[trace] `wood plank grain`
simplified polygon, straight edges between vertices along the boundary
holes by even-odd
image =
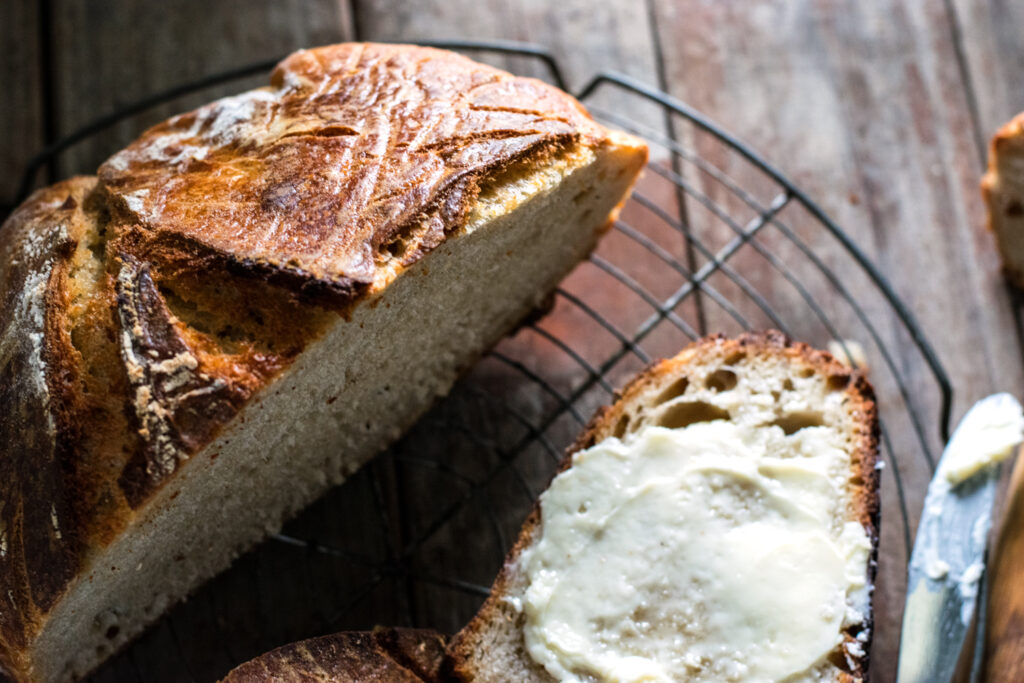
[[[157,4],[132,2],[93,3],[76,0],[53,0],[54,26],[53,54],[58,134],[65,135],[100,116],[153,94],[213,74],[284,55],[295,49],[353,38],[347,3],[329,0],[279,2],[274,0],[210,2],[199,0]],[[61,159],[58,176],[93,172],[98,164],[150,125],[216,98],[267,83],[268,74],[261,75],[211,88],[133,117],[69,150]]]
[[[1024,109],[1024,42],[1019,29],[1024,23],[1024,4],[1002,0],[951,0],[947,5],[971,105],[978,156],[982,164],[987,164],[989,140],[1001,125]],[[1013,567],[1024,563],[1024,545],[1007,541],[1019,526],[1024,515],[1018,492],[996,507],[1005,509],[1001,524],[997,524],[994,537],[1001,541],[990,554],[994,586],[989,598],[989,627],[987,632],[985,680],[1010,681],[1020,677],[1021,661],[1016,655],[1024,650],[1024,636],[1019,627],[1020,598],[1005,587],[1012,582]],[[1021,310],[1024,300],[1015,296],[1018,334],[1021,338]],[[1018,488],[1021,468],[1019,462],[1013,476]]]
[[[13,202],[21,179],[21,172],[31,157],[43,147],[45,118],[40,37],[43,30],[38,3],[7,2],[0,4],[0,41],[5,47],[0,64],[0,82],[5,83],[5,95],[0,101],[0,127],[5,133],[0,142],[0,165],[4,170],[0,183],[0,202],[7,204]],[[4,210],[0,215],[0,220],[6,214]]]
[[[949,19],[940,3],[772,2],[746,4],[658,1],[656,14],[671,91],[755,147],[803,188],[868,254],[911,308],[951,375],[956,393],[955,416],[973,400],[996,389],[1016,389],[1021,385],[1022,371],[1011,305],[998,274],[993,246],[981,227],[983,214],[976,189],[980,165],[974,142],[970,107],[960,72]],[[805,213],[787,209],[783,219],[863,302],[898,370],[909,375],[911,400],[927,416],[931,438],[938,413],[938,394],[910,341],[844,250]],[[834,292],[834,284],[797,271],[842,332],[866,344],[907,499],[913,530],[930,472],[907,424],[899,424],[903,401],[875,346],[864,338],[863,325]],[[893,680],[905,562],[900,540],[905,527],[896,500],[893,471],[883,475],[882,561],[876,596],[878,618],[873,663],[877,680]],[[759,254],[747,254],[736,261],[737,268],[767,295],[775,308],[807,317],[806,336],[819,344],[828,339],[798,296],[775,284],[781,281]],[[781,254],[787,266],[798,255],[786,238],[767,230],[762,243]],[[757,185],[756,175],[739,160],[725,164],[741,185]],[[690,215],[703,239],[714,240],[724,227],[698,215]],[[740,201],[712,188],[706,192],[727,207],[737,207]]]
[[[965,73],[969,80],[977,114],[977,130],[983,152],[988,140],[1002,124],[1024,109],[1024,42],[1021,37],[1020,27],[1024,25],[1024,4],[1011,0],[952,0],[949,4],[952,12],[951,18],[960,42]]]

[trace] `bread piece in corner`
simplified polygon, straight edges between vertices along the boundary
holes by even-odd
[[[989,151],[988,169],[981,182],[982,194],[988,210],[988,227],[994,233],[1006,278],[1018,288],[1024,289],[1024,113],[1021,113],[1002,127],[991,140]]]
[[[770,331],[728,339],[715,336],[698,341],[672,359],[654,365],[629,384],[615,404],[597,414],[564,461],[561,470],[538,503],[478,615],[454,639],[448,651],[452,673],[462,681],[716,681],[733,680],[860,681],[866,677],[872,624],[871,599],[878,534],[877,420],[872,390],[864,377],[829,356]]]
[[[345,632],[301,641],[278,648],[236,667],[223,679],[225,683],[439,683],[445,654],[445,639],[434,631],[414,629],[378,628],[370,632]]]
[[[647,159],[644,142],[597,125],[573,98],[539,81],[513,76],[446,51],[402,45],[344,44],[297,52],[275,68],[268,86],[209,104],[154,127],[90,176],[61,183],[31,196],[0,229],[0,632],[0,672],[18,680],[56,681],[82,677],[183,597],[398,437],[484,352],[526,316],[597,243]]]

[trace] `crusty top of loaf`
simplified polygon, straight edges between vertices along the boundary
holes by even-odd
[[[148,246],[182,241],[228,260],[238,269],[258,272],[299,289],[306,296],[346,301],[380,280],[379,265],[398,251],[405,266],[460,226],[484,176],[523,159],[585,137],[597,141],[605,135],[573,98],[539,81],[516,77],[443,50],[398,45],[346,44],[293,53],[273,71],[271,86],[223,99],[156,126],[100,167],[99,175],[123,217],[143,230]]]
[[[218,101],[154,127],[101,167],[98,178],[78,178],[35,193],[0,228],[0,571],[0,668],[23,671],[26,649],[52,606],[92,552],[115,539],[142,506],[258,392],[336,319],[369,298],[442,241],[460,232],[482,189],[501,186],[502,178],[540,166],[562,151],[614,143],[571,97],[534,79],[520,78],[445,51],[400,45],[344,44],[297,52],[274,69],[270,86]]]

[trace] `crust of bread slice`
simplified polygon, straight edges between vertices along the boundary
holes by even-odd
[[[624,388],[613,405],[600,409],[567,452],[556,474],[570,467],[573,454],[612,436],[621,436],[643,424],[655,406],[681,396],[692,396],[695,402],[713,404],[713,394],[736,381],[737,369],[752,364],[759,372],[776,374],[781,393],[788,380],[800,390],[801,382],[815,385],[819,391],[843,392],[842,415],[822,415],[820,419],[841,429],[846,437],[850,459],[847,518],[863,525],[872,546],[867,572],[868,593],[863,622],[844,633],[844,644],[829,657],[832,680],[848,683],[867,680],[872,622],[869,597],[876,569],[880,504],[878,492],[878,424],[873,390],[863,373],[846,366],[827,353],[790,340],[778,331],[748,333],[732,340],[716,334],[694,342],[675,357],[652,364]],[[519,556],[536,541],[542,515],[537,501],[486,600],[474,619],[453,638],[448,651],[447,674],[459,681],[550,681],[555,680],[528,655],[523,637],[524,615],[510,599],[522,595],[527,583],[518,566]],[[678,427],[710,417],[690,408],[668,419]]]
[[[380,627],[368,632],[344,632],[292,643],[275,649],[236,667],[223,679],[223,683],[435,683],[441,674],[446,643],[444,636],[430,630]]]
[[[995,235],[1004,273],[1008,281],[1019,289],[1024,289],[1024,113],[1021,113],[999,129],[990,142],[988,169],[981,182],[982,195],[988,209],[988,227]]]

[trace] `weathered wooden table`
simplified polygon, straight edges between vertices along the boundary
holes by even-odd
[[[13,199],[22,166],[35,151],[97,117],[155,92],[216,72],[285,54],[295,48],[345,40],[488,39],[522,40],[550,47],[575,89],[600,70],[620,71],[678,97],[745,141],[791,178],[861,246],[913,312],[949,374],[955,391],[954,417],[972,401],[997,389],[1019,393],[1024,383],[1019,307],[1002,283],[978,190],[988,138],[1002,122],[1024,107],[1024,4],[1003,0],[870,0],[712,2],[708,0],[605,1],[383,0],[253,0],[169,2],[14,0],[0,3],[1,71],[3,80],[0,201]],[[405,614],[429,614],[422,597],[396,595],[386,582],[339,621],[309,622],[307,605],[319,599],[302,592],[289,566],[257,551],[241,561],[248,579],[216,584],[166,619],[98,676],[99,680],[208,680],[262,649],[330,628],[369,626]],[[263,76],[204,91],[129,120],[71,149],[38,183],[88,171],[151,123],[212,98],[265,82]],[[929,377],[902,331],[884,319],[888,312],[870,308],[919,402],[937,426],[940,399]],[[876,680],[892,680],[903,584],[900,567],[893,565],[880,578],[878,599],[887,605],[875,651]],[[918,456],[902,468],[912,529],[931,471]],[[350,510],[351,515],[310,524],[359,536],[360,510],[372,505],[354,494],[330,510]],[[656,109],[623,101],[623,112],[661,132],[667,124]],[[473,563],[472,554],[451,558],[439,542],[432,577],[442,583],[452,563]],[[752,260],[743,273],[775,302],[772,274]],[[486,585],[495,568],[492,552],[478,569],[462,573]],[[397,482],[399,496],[429,499],[424,483]],[[902,521],[886,519],[883,528],[891,546],[903,535]],[[476,597],[450,598],[441,593],[434,601],[464,600],[452,614],[469,612]],[[491,58],[511,69],[530,71],[535,65]],[[856,287],[858,275],[837,261],[836,269]],[[503,522],[511,534],[523,504]],[[892,434],[896,454],[910,437]],[[816,245],[830,263],[835,245]],[[712,332],[720,321],[710,313],[705,323]],[[452,630],[458,624],[443,621],[427,624]],[[823,286],[820,295],[828,308],[831,289]],[[248,602],[253,606],[240,610],[222,605]],[[377,480],[398,475],[376,472]]]

